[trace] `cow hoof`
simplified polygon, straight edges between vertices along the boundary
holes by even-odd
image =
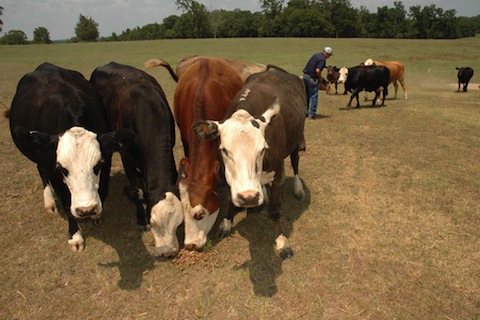
[[[220,232],[220,236],[221,238],[225,238],[230,236],[232,232],[232,224],[231,220],[225,218],[220,224],[219,228]]]
[[[295,175],[294,182],[294,194],[299,201],[303,201],[305,197],[305,194],[302,183],[298,175]]]
[[[293,257],[294,254],[292,249],[290,248],[286,248],[282,250],[277,254],[284,260],[286,260],[292,257]]]
[[[289,243],[288,238],[282,234],[280,235],[279,235],[275,241],[275,251],[278,256],[285,260],[293,256],[294,254],[292,249]]]
[[[68,242],[73,253],[74,252],[80,252],[84,251],[85,247],[84,239],[83,238],[79,230],[72,236],[72,239],[69,239]]]

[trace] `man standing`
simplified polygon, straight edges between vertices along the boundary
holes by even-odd
[[[306,115],[311,119],[315,119],[316,115],[316,111],[318,102],[318,83],[321,78],[321,73],[323,69],[326,65],[326,61],[333,53],[332,47],[325,47],[321,53],[317,53],[312,56],[307,63],[303,71],[303,80],[305,84],[306,92]]]

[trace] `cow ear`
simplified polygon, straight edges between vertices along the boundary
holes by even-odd
[[[281,107],[277,100],[275,100],[269,109],[268,109],[263,113],[261,117],[266,120],[264,125],[267,126],[275,117],[279,112]]]
[[[195,133],[201,138],[205,140],[213,140],[217,138],[218,138],[219,134],[218,126],[218,122],[214,121],[212,121],[206,120],[208,121],[203,121],[193,124],[192,128]]]
[[[118,130],[101,135],[98,139],[103,150],[109,153],[116,151],[120,151],[126,147],[134,140],[135,136],[135,132],[131,130],[127,129],[121,129],[123,130]]]
[[[26,128],[22,126],[17,126],[14,130],[17,135],[22,138],[29,143],[32,147],[43,149],[47,149],[53,146],[58,140],[58,135],[51,135],[43,132],[37,131],[30,131],[26,129]]]
[[[179,165],[179,180],[182,180],[187,178],[189,171],[189,162],[188,158],[182,158]]]

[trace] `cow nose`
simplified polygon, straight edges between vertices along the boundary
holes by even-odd
[[[84,218],[90,217],[96,215],[97,211],[97,206],[95,205],[90,205],[92,206],[84,207],[80,207],[76,208],[76,213],[77,213],[79,217]]]
[[[260,194],[258,191],[248,190],[250,191],[246,191],[238,193],[237,196],[239,201],[242,206],[258,206],[259,204],[259,198]]]

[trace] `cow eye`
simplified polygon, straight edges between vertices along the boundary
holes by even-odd
[[[68,169],[64,168],[60,163],[57,163],[56,166],[56,170],[59,170],[61,174],[65,177],[67,177],[69,173]]]
[[[230,154],[229,154],[228,150],[222,147],[220,147],[220,152],[221,150],[222,155],[228,158],[230,158]]]
[[[102,159],[94,166],[93,170],[95,175],[98,175],[101,169],[105,163],[105,161],[106,160]]]

